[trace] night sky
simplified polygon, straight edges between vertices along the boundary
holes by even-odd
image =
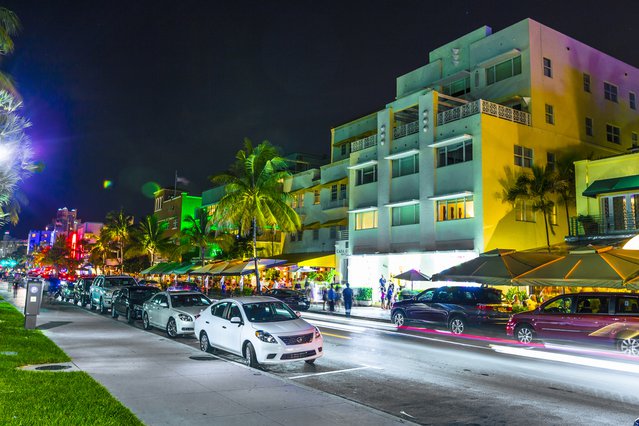
[[[142,194],[141,186],[149,181],[172,187],[175,170],[191,182],[186,188],[196,195],[211,186],[208,177],[227,168],[246,136],[257,142],[267,139],[287,153],[295,151],[329,155],[330,128],[379,109],[394,99],[395,78],[427,63],[429,51],[486,24],[496,31],[529,17],[635,66],[639,66],[639,2],[563,1],[503,2],[461,1],[372,1],[366,2],[328,1],[96,1],[15,0],[2,3],[19,15],[24,29],[15,39],[16,51],[0,64],[16,81],[25,102],[24,112],[33,122],[31,133],[37,158],[46,164],[43,172],[29,179],[22,187],[29,201],[16,228],[11,233],[24,239],[28,229],[44,228],[59,207],[77,208],[83,221],[103,221],[106,212],[121,208],[137,216],[152,213],[153,201]],[[111,188],[103,189],[104,179],[114,181]]]

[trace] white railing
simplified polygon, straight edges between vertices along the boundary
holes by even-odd
[[[467,117],[473,115],[481,113],[489,115],[528,126],[532,125],[531,115],[527,112],[516,110],[512,108],[485,100],[477,100],[463,105],[456,108],[437,113],[437,125],[441,125]]]
[[[393,138],[396,139],[407,136],[407,135],[414,134],[419,132],[419,128],[418,121],[414,121],[403,125],[398,125],[393,131]]]
[[[353,142],[351,142],[351,152],[355,152],[361,150],[377,145],[377,135],[372,135],[365,138],[360,139]]]
[[[337,239],[338,241],[347,240],[349,239],[349,231],[347,230],[342,230],[337,232]]]

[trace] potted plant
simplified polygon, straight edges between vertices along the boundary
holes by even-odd
[[[372,288],[368,287],[363,287],[365,288],[358,288],[355,297],[355,301],[357,302],[357,306],[372,306]]]

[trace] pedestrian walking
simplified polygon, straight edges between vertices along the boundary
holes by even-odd
[[[327,310],[326,309],[326,305],[328,301],[328,291],[326,286],[323,286],[322,289],[322,295],[323,307],[323,311]]]
[[[14,281],[13,284],[13,297],[16,298],[17,298],[19,285],[17,281]]]
[[[342,295],[344,303],[345,313],[346,317],[350,318],[353,299],[353,292],[351,288],[349,283],[346,283],[346,288],[343,290]]]
[[[380,288],[381,306],[382,309],[385,309],[385,305],[386,291],[387,293],[386,286],[386,280],[382,274],[381,277],[379,281]]]
[[[390,309],[391,309],[393,301],[394,293],[394,285],[391,281],[391,283],[389,283],[386,296],[387,308]]]
[[[328,296],[329,309],[330,313],[335,311],[335,307],[336,293],[334,289],[334,287],[331,283],[330,290],[329,288],[327,297]]]

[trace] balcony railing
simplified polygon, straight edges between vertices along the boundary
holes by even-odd
[[[371,147],[376,146],[377,144],[377,135],[372,135],[365,138],[360,139],[353,142],[351,142],[351,152],[355,152],[361,150]]]
[[[418,133],[419,129],[418,121],[414,121],[409,123],[397,126],[393,131],[393,139],[397,139],[413,134]]]
[[[532,125],[531,115],[527,112],[521,111],[492,102],[480,99],[449,110],[444,111],[437,113],[437,125],[441,125],[474,115],[481,113],[489,115],[528,126]]]
[[[323,204],[321,209],[326,210],[338,208],[347,208],[348,206],[348,200],[346,199],[338,199],[334,200],[330,200],[324,203]]]
[[[639,231],[637,218],[623,214],[612,217],[601,215],[594,215],[574,217],[570,218],[570,224],[569,237],[590,237],[611,236],[629,234],[634,234]]]
[[[348,240],[349,238],[349,231],[347,230],[341,230],[337,232],[337,240],[339,241]]]

